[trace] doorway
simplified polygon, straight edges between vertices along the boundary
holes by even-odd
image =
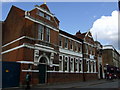
[[[46,75],[47,77],[46,73],[47,69],[47,64],[46,66],[47,59],[44,57],[43,56],[40,60],[40,63],[42,63],[38,65],[39,73],[39,83],[41,84],[45,84],[46,82],[46,77],[47,79]]]

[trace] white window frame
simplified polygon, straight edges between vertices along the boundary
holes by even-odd
[[[40,24],[38,25],[38,40],[43,40],[44,39],[44,26],[43,25],[41,25]],[[40,27],[42,32],[39,32]],[[41,36],[41,35],[43,35]],[[42,28],[41,27],[42,27]],[[42,37],[42,38],[41,38]]]
[[[70,68],[70,72],[74,72],[74,58],[72,56],[70,59],[70,66],[71,70]],[[72,63],[72,67],[71,67],[71,63]]]
[[[50,20],[51,17],[48,15],[47,14],[45,18],[48,20]]]
[[[64,41],[64,48],[67,49],[68,49],[68,38],[65,38]],[[65,47],[66,45],[67,42],[67,47]]]
[[[77,57],[75,60],[75,68],[77,69],[76,72],[79,72],[79,61]],[[76,67],[76,65],[77,65],[77,66]]]
[[[70,40],[70,50],[73,50],[73,42],[74,41]],[[72,44],[72,49],[71,47]]]
[[[45,15],[45,13],[40,11],[39,12],[39,16],[44,17]]]
[[[80,67],[80,63],[81,65],[81,71],[80,68],[78,69],[80,70],[78,71],[83,72],[83,63],[82,59],[79,59],[79,67]]]
[[[59,71],[63,71],[63,55],[59,55],[59,67]],[[61,60],[60,58],[61,56],[62,58]],[[60,63],[61,61],[61,65],[60,67]],[[61,70],[60,68],[61,66]]]
[[[48,28],[46,27],[46,36],[45,36],[46,38],[45,38],[45,41],[50,42],[50,28]],[[48,38],[47,36],[49,36],[49,39]],[[48,39],[48,40],[47,39]],[[48,41],[49,40],[49,41]]]
[[[68,56],[65,56],[65,61],[67,64],[67,70],[65,70],[65,72],[69,72],[69,60]],[[67,57],[67,61],[66,59]]]
[[[62,38],[63,38],[60,34],[59,37],[59,46],[62,48],[63,43]],[[60,42],[61,40],[61,44],[60,46]]]
[[[75,53],[76,52],[78,52],[78,43],[76,41],[74,46],[76,47]]]

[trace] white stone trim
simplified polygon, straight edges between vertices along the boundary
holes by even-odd
[[[4,54],[12,51],[15,50],[19,49],[25,46],[24,44],[19,46],[18,46],[8,50],[1,52],[1,54]]]
[[[84,42],[84,44],[86,44],[92,47],[96,47],[96,46],[89,43],[88,42]]]
[[[61,35],[63,37],[67,38],[76,42],[80,44],[82,44],[82,42],[76,40],[70,37],[66,36],[62,34],[58,34]]]
[[[7,46],[20,40],[25,38],[33,40],[35,40],[35,39],[27,36],[23,36],[10,42],[2,46],[2,48]]]
[[[40,7],[39,7],[36,5],[35,7],[39,10],[53,17],[54,17],[54,15],[45,10]]]
[[[58,30],[57,29],[45,24],[37,20],[33,19],[28,16],[25,16],[25,18],[32,21],[36,23],[38,23],[49,28],[58,32],[60,31]]]
[[[95,73],[99,73],[97,72],[83,72],[86,73],[90,73],[88,74]]]
[[[31,70],[27,69],[29,70],[22,70],[22,72],[39,72],[39,70]]]
[[[58,73],[75,73],[73,74],[78,73],[84,73],[82,72],[74,72],[62,71],[48,71],[46,72]]]
[[[7,46],[11,44],[24,38],[26,37],[24,36],[21,37],[10,42],[2,46],[2,48]]]
[[[80,57],[84,56],[80,53],[75,52],[73,51],[60,48],[59,49],[60,53],[62,53],[71,55],[79,57]]]
[[[17,62],[23,64],[21,63],[28,64],[34,64],[34,62],[30,61],[15,61]]]
[[[33,49],[36,49],[47,52],[51,52],[56,53],[55,51],[51,49],[47,49],[42,47],[32,46],[26,44],[28,43],[24,43],[24,44],[13,48],[5,51],[1,52],[1,54],[4,54],[12,51],[15,50],[25,47]]]
[[[59,67],[59,65],[57,64],[51,64],[54,66]]]
[[[39,46],[45,48],[54,50],[54,48],[42,45],[38,44],[36,44],[34,45]]]

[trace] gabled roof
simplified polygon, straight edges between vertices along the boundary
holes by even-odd
[[[10,14],[11,12],[12,14],[12,11],[16,13],[14,14],[20,15],[22,15],[20,14],[25,12],[25,11],[13,5],[12,6],[4,22],[6,21]]]
[[[50,11],[47,5],[45,4],[40,5],[41,8],[49,12],[50,12]]]

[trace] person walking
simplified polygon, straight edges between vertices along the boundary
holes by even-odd
[[[31,75],[30,76],[29,72],[27,72],[26,77],[26,86],[27,84],[26,90],[30,89],[30,87]]]

